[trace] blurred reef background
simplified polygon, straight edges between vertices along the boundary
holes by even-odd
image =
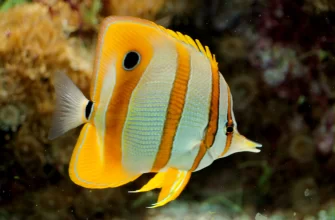
[[[322,220],[335,219],[335,0],[102,0],[0,0],[0,205],[0,220],[30,220],[39,219],[52,220],[99,219],[103,220],[114,219],[209,219],[274,219],[278,220],[291,219]],[[244,153],[236,154],[217,161],[207,168],[193,174],[188,186],[177,200],[162,208],[152,209],[144,208],[157,200],[157,191],[140,194],[128,194],[128,190],[138,189],[147,182],[152,175],[144,175],[134,182],[119,188],[103,190],[90,190],[79,187],[70,181],[67,170],[72,151],[79,133],[79,128],[51,142],[46,139],[54,106],[53,73],[62,68],[87,95],[91,75],[97,31],[102,18],[109,15],[131,15],[155,21],[169,28],[187,34],[209,46],[217,58],[221,72],[231,87],[234,101],[234,109],[240,132],[249,138],[264,145],[260,154]]]

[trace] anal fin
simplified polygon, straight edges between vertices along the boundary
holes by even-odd
[[[169,168],[169,169],[165,175],[165,177],[160,194],[159,195],[158,202],[154,204],[150,207],[148,208],[154,208],[162,206],[166,204],[171,201],[175,200],[181,193],[187,184],[189,180],[191,175],[191,171],[183,171],[172,168]]]
[[[145,185],[140,189],[135,191],[128,191],[131,193],[146,192],[157,188],[161,188],[163,185],[165,177],[166,172],[159,172]]]
[[[154,208],[162,206],[176,199],[181,193],[187,184],[189,180],[191,175],[191,171],[184,171],[173,168],[169,168],[166,172],[162,172],[158,173],[145,185],[139,190],[131,192],[142,192],[149,191],[156,188],[162,188],[160,193],[159,195],[158,202],[147,208]]]

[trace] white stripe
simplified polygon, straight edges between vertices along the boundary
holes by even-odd
[[[201,140],[204,138],[205,131],[209,118],[210,103],[211,99],[212,81],[211,67],[207,57],[197,51],[192,47],[185,45],[190,52],[191,62],[190,78],[188,86],[184,108],[174,141],[172,151],[171,157],[166,167],[174,167],[181,170],[188,170],[192,167],[194,160],[197,156]]]
[[[226,127],[225,127],[227,120],[227,107],[228,103],[227,90],[227,84],[220,72],[220,89],[219,110],[219,116],[218,129],[215,140],[212,147],[207,152],[201,161],[198,167],[195,171],[198,171],[210,165],[213,161],[217,159],[224,150],[226,142],[226,134],[225,136]]]
[[[94,125],[96,126],[96,130],[98,138],[98,146],[100,146],[100,162],[103,162],[104,154],[104,147],[106,125],[106,115],[109,104],[111,100],[116,81],[116,68],[114,63],[110,63],[108,70],[104,78],[102,87],[100,95],[100,101],[97,106],[95,115],[94,120]]]
[[[133,92],[129,103],[129,107],[122,135],[122,161],[126,169],[136,173],[139,172],[143,173],[150,171],[154,163],[161,142],[164,125],[170,97],[177,68],[177,52],[173,41],[166,41],[165,43],[154,47],[154,53],[151,61]]]

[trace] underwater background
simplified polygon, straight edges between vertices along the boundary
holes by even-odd
[[[0,220],[41,219],[49,220],[102,219],[183,219],[187,220],[242,219],[274,219],[278,220],[291,219],[322,220],[335,219],[335,0],[103,0],[0,0]],[[216,55],[220,70],[231,88],[234,102],[234,110],[240,132],[249,138],[263,144],[260,154],[240,153],[215,161],[211,166],[192,174],[191,181],[178,199],[161,208],[149,209],[144,207],[156,201],[158,191],[130,195],[128,191],[140,188],[151,178],[151,174],[144,175],[134,182],[118,188],[99,190],[90,190],[77,186],[68,177],[68,167],[71,154],[79,133],[78,128],[53,141],[47,139],[55,98],[52,76],[55,71],[64,70],[87,95],[89,89],[97,32],[101,20],[108,15],[127,15],[145,18],[198,39]]]

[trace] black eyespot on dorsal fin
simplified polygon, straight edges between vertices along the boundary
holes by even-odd
[[[215,55],[211,53],[211,52],[208,46],[203,46],[199,40],[197,39],[193,40],[190,36],[183,34],[177,31],[177,32],[174,31],[170,29],[168,29],[160,25],[158,25],[159,28],[166,33],[171,36],[178,40],[187,44],[193,47],[200,52],[206,56],[210,62],[213,69],[217,71],[218,67],[218,63],[217,63]]]
[[[85,109],[85,116],[87,120],[89,119],[93,109],[93,102],[91,101],[89,101]]]
[[[234,124],[232,123],[228,123],[227,121],[226,126],[226,135],[227,135],[233,132],[234,130]]]

